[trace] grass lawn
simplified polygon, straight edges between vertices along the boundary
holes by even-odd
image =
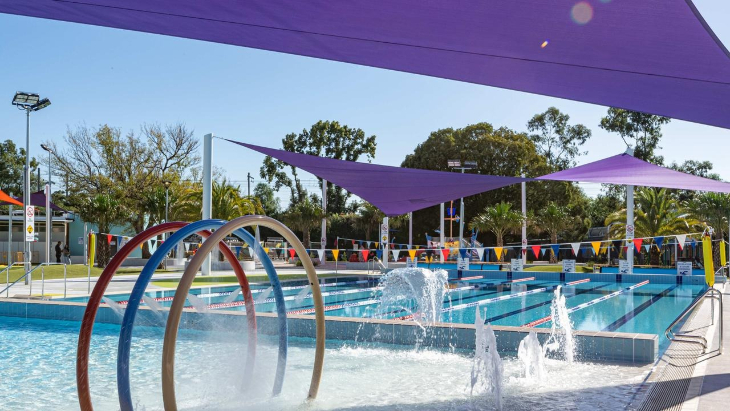
[[[67,265],[67,278],[86,278],[88,274],[88,269],[86,265]],[[52,265],[44,268],[44,279],[64,279],[63,265]],[[21,266],[14,266],[10,271],[9,276],[11,280],[8,281],[13,282],[22,277],[25,269]],[[116,275],[129,275],[140,274],[141,268],[125,268],[123,267],[116,271]],[[98,277],[104,269],[96,267],[91,267],[91,277]],[[32,273],[34,279],[41,279],[41,270],[40,268]],[[4,271],[0,277],[0,282],[4,283],[6,279],[6,274]],[[1,269],[6,266],[0,266]]]
[[[228,285],[237,285],[238,281],[236,275],[210,276],[203,276],[197,275],[193,282],[193,286],[205,286]],[[178,280],[176,279],[165,280],[157,281],[153,281],[152,284],[159,287],[170,288],[176,288],[178,285]],[[268,275],[261,273],[263,274],[247,274],[247,277],[250,283],[260,282],[264,282],[268,283]],[[279,274],[280,281],[295,280],[301,280],[307,278],[306,274]],[[317,278],[340,277],[344,275],[341,273],[339,274],[332,273],[330,274],[319,274]]]

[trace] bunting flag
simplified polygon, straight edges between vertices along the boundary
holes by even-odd
[[[360,251],[362,255],[364,260],[367,261],[368,259],[369,251],[370,250],[364,249]]]
[[[184,247],[184,248],[186,252],[189,251],[190,245],[190,243],[183,243]]]
[[[409,256],[412,260],[414,259],[416,254],[416,250],[410,250],[409,248],[408,252]]]
[[[353,248],[356,243],[356,240],[351,240],[353,246]]]
[[[722,266],[723,266],[727,265],[726,248],[726,243],[723,239],[720,243],[720,261]]]
[[[407,246],[407,250],[408,248],[410,250],[412,247],[411,243],[410,245],[409,243]]]
[[[400,251],[399,249],[392,249],[391,252],[393,256],[394,261],[396,261],[397,262],[399,257]]]
[[[376,248],[379,248],[379,245],[380,243],[376,241],[375,243],[374,243]]]
[[[249,256],[253,257],[252,256],[254,255],[254,251],[252,247],[248,247]]]
[[[578,243],[570,243],[574,255],[577,256],[578,256],[580,249],[580,242],[576,242]]]
[[[677,243],[681,251],[682,250],[684,249],[684,247],[686,239],[686,234],[683,234],[679,235],[675,235],[676,239],[677,239]]]
[[[591,242],[591,244],[593,248],[595,254],[598,255],[600,250],[601,244],[601,242],[599,241],[593,241],[595,242]]]
[[[324,264],[325,262],[325,250],[323,249],[319,249],[321,250],[317,250],[319,261],[320,259],[321,264]]]
[[[484,254],[485,248],[476,248],[479,259],[479,261],[483,261]]]
[[[289,249],[288,252],[290,256],[290,258],[294,258],[295,254],[296,253],[294,249],[292,248],[293,249]]]
[[[697,241],[693,238],[691,241],[691,245],[693,249],[697,246]]]
[[[503,247],[495,247],[494,250],[498,261],[499,260],[500,260],[502,255],[503,249]]]
[[[459,251],[459,253],[462,259],[466,258],[468,250],[464,248],[460,248]]]
[[[654,238],[655,244],[657,247],[657,248],[661,249],[664,239],[664,237],[663,236],[659,236]]]
[[[650,244],[645,244],[643,245],[644,249],[647,253],[650,252],[651,246]]]
[[[643,238],[636,238],[632,240],[634,246],[637,252],[641,252],[642,242],[643,244]]]
[[[338,259],[338,258],[340,250],[338,249],[333,249],[331,251],[336,262]]]
[[[367,247],[368,248],[370,248],[371,244],[371,241],[366,241]]]
[[[264,250],[266,253],[267,254],[269,253],[270,249],[271,248],[265,247]]]
[[[420,249],[420,247],[421,246],[417,245],[415,247],[416,250]]]
[[[378,259],[382,259],[383,251],[381,249],[377,249],[375,252]]]
[[[445,248],[441,250],[443,257],[444,262],[446,260],[447,260],[450,254],[450,249]]]
[[[532,251],[535,256],[535,258],[540,258],[541,246],[539,245],[534,245],[530,247]]]
[[[119,248],[123,246],[123,236],[117,236],[117,248]]]
[[[111,244],[112,238],[113,237],[112,234],[107,234],[107,240],[108,244]]]
[[[704,266],[706,282],[709,287],[713,287],[715,280],[715,272],[713,262],[711,236],[703,236],[702,241],[704,262]]]
[[[240,254],[241,248],[240,246],[235,246],[237,247],[234,247],[236,254],[237,258],[240,258]]]
[[[555,245],[551,245],[551,249],[553,253],[553,256],[558,257],[560,245],[558,244],[553,244]]]

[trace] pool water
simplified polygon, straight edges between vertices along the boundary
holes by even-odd
[[[575,309],[570,315],[575,330],[656,334],[660,336],[660,350],[667,345],[663,330],[706,288],[702,285],[652,284],[637,285],[628,283],[596,282],[592,281],[571,285],[554,281],[529,281],[511,282],[484,279],[452,282],[445,298],[441,321],[456,323],[473,324],[475,319],[475,306],[479,306],[486,323],[503,326],[523,326],[550,315],[550,308],[556,287],[561,285],[568,309]],[[360,318],[372,317],[394,319],[407,317],[409,312],[398,307],[383,307],[380,303],[381,288],[375,278],[355,279],[335,278],[326,280],[322,285],[326,315]],[[245,311],[241,293],[230,303],[230,293],[239,291],[237,286],[200,288],[190,291],[202,299],[211,309]],[[287,311],[294,314],[313,314],[313,302],[305,282],[288,282],[284,284]],[[265,285],[253,285],[253,292],[257,312],[275,312],[275,303]],[[169,307],[174,291],[147,292],[148,297],[160,299],[160,305]],[[125,301],[129,295],[112,295],[114,301]],[[551,327],[549,321],[537,327]],[[606,300],[595,301],[610,296]]]
[[[471,410],[494,409],[490,397],[484,393],[470,394],[470,375],[473,353],[465,351],[414,350],[382,345],[359,345],[352,343],[328,342],[322,382],[317,400],[307,406],[304,401],[311,376],[314,350],[312,339],[291,339],[286,377],[282,394],[274,399],[270,398],[277,348],[274,341],[260,335],[253,384],[245,390],[241,388],[243,364],[246,352],[245,329],[230,328],[225,322],[215,324],[212,331],[181,330],[176,349],[176,391],[180,410],[303,410]],[[33,409],[78,410],[75,383],[75,356],[79,322],[0,317],[0,398],[3,410],[26,410]],[[571,364],[549,359],[547,378],[541,382],[525,379],[520,362],[515,358],[504,358],[504,410],[618,409],[629,403],[650,368],[580,363]],[[134,332],[131,361],[132,394],[137,410],[163,410],[160,383],[160,366],[164,328],[137,326]],[[118,409],[116,390],[116,357],[119,326],[97,323],[91,345],[90,360],[90,382],[93,403],[98,411]]]

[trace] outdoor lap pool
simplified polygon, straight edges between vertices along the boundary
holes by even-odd
[[[528,277],[514,280],[479,278],[449,281],[449,290],[446,294],[440,316],[443,323],[475,324],[475,307],[479,306],[486,323],[502,326],[520,327],[529,325],[542,328],[551,327],[549,323],[531,324],[549,316],[555,288],[561,285],[575,330],[652,334],[659,335],[660,350],[665,347],[664,329],[705,289],[705,285],[654,283],[620,283],[594,280],[592,275],[574,274],[578,280],[564,281],[539,280]],[[357,318],[408,319],[409,311],[400,307],[384,307],[381,303],[382,286],[376,277],[341,277],[325,279],[321,284],[327,316]],[[190,292],[203,301],[209,310],[224,311],[245,311],[240,288],[235,286],[195,288]],[[283,288],[288,314],[314,314],[313,303],[306,281],[288,281]],[[276,307],[268,285],[251,285],[257,312],[276,312]],[[163,307],[170,306],[174,293],[170,291],[150,291],[145,294]],[[107,297],[120,303],[122,308],[129,295],[119,294]],[[82,297],[69,301],[85,301]]]

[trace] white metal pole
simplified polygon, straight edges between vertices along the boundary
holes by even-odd
[[[49,176],[49,183],[45,187],[45,191],[46,201],[45,200],[46,213],[46,262],[49,263],[51,262],[51,242],[52,220],[52,214],[50,204],[50,194],[51,190],[50,181],[50,174]],[[50,173],[50,167],[49,169],[49,175]]]
[[[89,261],[88,260],[88,228],[87,223],[84,223],[84,235],[83,239],[84,243],[84,265],[88,265]]]
[[[626,234],[626,238],[629,243],[627,247],[627,258],[629,274],[633,273],[633,263],[634,245],[632,241],[634,237],[634,187],[635,186],[631,185],[626,186],[627,194],[627,213]]]
[[[389,258],[388,253],[390,252],[389,247],[389,241],[390,243],[389,234],[389,221],[387,216],[383,218],[383,224],[386,229],[384,238],[381,238],[381,240],[385,240],[383,246],[384,244],[385,255],[384,262],[384,266],[387,270],[388,266],[388,264]]]
[[[527,236],[527,218],[526,195],[526,182],[521,182],[521,202],[523,222],[522,227],[522,254],[523,264],[527,264],[527,243],[528,245]],[[524,178],[526,174],[522,173],[522,177]]]
[[[202,210],[202,219],[210,219],[212,211],[212,165],[213,143],[213,133],[204,135],[203,172],[203,187]],[[211,267],[211,258],[208,256],[202,266],[202,275],[210,275]]]
[[[464,213],[464,199],[465,198],[461,197],[460,202],[460,210],[459,231],[459,244],[458,246],[459,248],[463,247],[462,240],[463,242],[464,222],[465,218]],[[461,171],[463,175],[465,170],[463,167]]]
[[[321,237],[320,247],[321,251],[326,249],[326,244],[327,222],[326,218],[327,206],[327,194],[328,190],[327,185],[327,180],[322,179],[322,209],[325,214],[322,219],[321,224]]]
[[[445,220],[444,222],[445,203],[441,203],[440,206],[440,246],[445,248]],[[442,262],[446,262],[444,260],[443,253],[441,253],[440,258]]]
[[[408,248],[411,249],[412,249],[413,243],[412,224],[413,217],[411,212],[408,213],[409,225],[409,231]]]

